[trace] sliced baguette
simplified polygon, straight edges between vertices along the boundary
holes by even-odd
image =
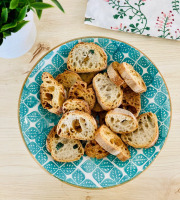
[[[105,120],[106,124],[113,132],[122,134],[126,134],[131,132],[137,129],[138,128],[138,124],[137,120],[133,114],[129,111],[124,109],[119,108],[115,108],[114,110],[109,111],[106,115]]]
[[[83,82],[84,81],[80,81],[76,83],[70,88],[69,94],[69,98],[72,99],[82,99],[86,101],[86,103],[87,101],[91,110],[94,107],[96,99],[95,96],[94,90],[92,88],[88,88],[87,90],[87,83]]]
[[[42,80],[43,82],[40,87],[40,95],[41,103],[43,108],[48,110],[50,112],[54,113],[58,115],[61,113],[62,113],[62,107],[64,102],[66,98],[66,92],[62,84],[59,84],[52,76],[52,75],[47,72],[44,72],[42,75]]]
[[[142,93],[146,91],[147,89],[145,84],[142,78],[139,73],[134,70],[133,66],[127,63],[124,62],[120,64],[118,68],[118,72],[119,72],[121,76],[129,87],[135,92],[138,93]]]
[[[97,100],[92,110],[95,112],[99,112],[103,111],[103,110],[99,103],[98,104]]]
[[[59,162],[70,162],[75,161],[80,159],[83,154],[84,156],[84,150],[80,141],[74,139],[70,139],[62,138],[57,135],[56,126],[52,128],[52,129],[47,137],[46,144],[46,146],[49,152],[50,152],[53,159]]]
[[[107,73],[111,81],[118,86],[120,86],[124,84],[124,80],[123,80],[118,72],[118,70],[117,70],[119,65],[121,65],[117,62],[114,62],[110,64],[107,69]]]
[[[66,113],[65,113],[60,120],[57,127],[57,134],[62,137],[71,139],[88,140],[93,140],[94,138],[95,132],[97,128],[97,124],[95,120],[92,116],[87,113],[80,111],[70,111]]]
[[[92,81],[94,77],[98,72],[92,72],[90,73],[80,73],[79,75],[84,82],[85,82],[89,85]]]
[[[69,89],[78,81],[82,81],[81,77],[76,73],[71,71],[65,70],[67,71],[65,71],[62,73],[56,76],[58,77],[54,78],[61,84],[62,84],[67,92],[69,92]]]
[[[128,87],[127,87],[123,89],[123,100],[121,106],[120,104],[120,108],[122,108],[128,110],[133,113],[135,117],[138,117],[139,114],[141,109],[141,97],[139,93],[136,93]]]
[[[105,157],[110,153],[108,152],[101,147],[95,140],[92,140],[88,142],[87,143],[85,147],[85,152],[87,156],[94,158],[101,159]]]
[[[113,155],[117,156],[121,161],[125,161],[129,159],[131,157],[130,154],[130,153],[127,147],[123,142],[120,137],[109,129],[106,125],[102,125],[96,132],[95,137],[95,139],[100,146],[107,151]]]
[[[97,72],[100,71],[104,70],[107,66],[107,56],[103,49],[101,47],[94,43],[84,43],[82,42],[74,46],[74,48],[70,51],[67,62],[67,68],[72,71],[79,73]]]
[[[98,74],[94,77],[93,82],[93,87],[95,91],[98,102],[104,110],[110,110],[120,106],[121,102],[122,104],[123,93],[122,89],[113,83],[106,75],[107,74]]]
[[[150,112],[141,115],[137,118],[138,122],[138,129],[135,131],[131,133],[123,135],[121,135],[122,140],[126,143],[133,147],[138,148],[148,148],[154,145],[156,142],[159,136],[159,132],[157,119],[156,115]]]
[[[91,114],[91,109],[90,111],[89,105],[86,101],[79,99],[70,99],[66,100],[63,104],[63,113],[65,113],[72,110],[77,110],[85,112]]]

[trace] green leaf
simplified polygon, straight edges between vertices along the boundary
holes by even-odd
[[[6,23],[8,18],[8,9],[6,8],[2,8],[1,17],[1,19],[2,23]]]
[[[10,29],[10,28],[14,28],[17,24],[16,22],[11,22],[11,23],[3,25],[1,29],[1,31],[4,31]]]
[[[25,17],[27,12],[28,6],[26,6],[21,9],[17,18],[17,21],[22,21]]]
[[[2,45],[3,41],[3,36],[0,35],[0,45]]]
[[[40,10],[50,8],[54,6],[51,5],[46,3],[36,2],[37,3],[32,3],[31,5],[33,8],[38,9]]]
[[[144,29],[149,30],[150,30],[150,27],[147,27]]]
[[[13,33],[14,31],[14,33],[19,31],[22,27],[26,25],[29,21],[24,21],[24,20],[20,22],[19,22],[16,27],[11,30]]]
[[[3,38],[7,38],[6,37],[11,35],[11,32],[10,31],[7,31],[3,32]]]
[[[131,29],[131,32],[133,32],[137,29]]]
[[[42,10],[40,10],[36,9],[36,12],[39,19],[40,19],[42,14]]]
[[[134,28],[136,27],[132,24],[128,25],[133,28]]]
[[[113,16],[115,18],[113,19],[118,19],[119,15],[117,14]]]
[[[42,10],[40,10],[36,9],[36,12],[39,19],[40,19],[42,14]],[[36,2],[42,2],[42,0],[36,0]]]
[[[63,8],[59,2],[60,1],[54,0],[50,0],[64,13],[65,12]]]
[[[11,0],[10,5],[10,9],[14,9],[18,6],[19,0]]]

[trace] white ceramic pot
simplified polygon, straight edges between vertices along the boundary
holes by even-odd
[[[4,39],[2,44],[0,47],[0,57],[3,58],[15,58],[19,57],[23,55],[30,50],[34,43],[36,39],[36,34],[37,34],[32,11],[30,11],[29,13],[28,11],[27,17],[24,19],[29,21],[25,26],[16,33],[12,33],[12,35],[7,37],[8,38]]]

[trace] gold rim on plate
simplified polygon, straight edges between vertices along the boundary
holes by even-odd
[[[172,107],[170,95],[169,90],[165,81],[161,73],[154,63],[151,60],[148,56],[147,56],[140,50],[126,42],[124,42],[120,40],[112,38],[100,36],[87,36],[85,37],[81,37],[66,41],[56,46],[50,50],[38,60],[28,74],[25,80],[21,89],[19,98],[18,107],[18,122],[21,135],[21,136],[26,147],[28,151],[32,157],[35,161],[41,168],[52,176],[64,183],[68,184],[68,185],[83,189],[97,190],[108,189],[116,187],[124,184],[134,179],[144,172],[145,170],[149,168],[149,167],[155,160],[159,154],[162,150],[169,134],[170,128],[171,128],[172,112]],[[100,188],[91,188],[82,186],[78,186],[67,182],[60,179],[45,169],[35,158],[30,151],[27,145],[23,136],[23,135],[20,123],[20,112],[19,114],[20,106],[20,102],[23,89],[26,82],[29,76],[38,63],[49,53],[55,49],[69,42],[71,42],[75,40],[85,39],[86,38],[103,38],[113,40],[124,43],[132,47],[143,54],[144,56],[150,60],[150,61],[158,71],[162,78],[167,89],[169,97],[170,103],[170,123],[169,127],[168,132],[163,145],[161,149],[158,154],[147,167],[147,168],[137,175],[129,180],[123,183],[117,185]]]

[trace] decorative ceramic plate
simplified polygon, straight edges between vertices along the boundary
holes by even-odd
[[[124,183],[132,179],[145,170],[155,158],[161,150],[166,138],[170,127],[171,115],[171,107],[169,94],[165,83],[160,73],[154,64],[142,53],[130,45],[123,42],[112,39],[104,38],[95,38],[90,38],[76,39],[60,45],[51,51],[38,62],[28,76],[23,86],[20,97],[19,108],[19,115],[20,129],[26,145],[29,151],[38,162],[44,168],[58,179],[76,186],[91,188],[101,188],[110,187]],[[42,82],[41,77],[43,72],[49,72],[55,77],[66,69],[67,58],[70,51],[77,43],[82,42],[94,42],[102,47],[105,51],[108,57],[108,65],[113,61],[130,63],[134,68],[141,75],[147,86],[147,91],[141,95],[141,100],[142,108],[141,113],[150,112],[157,114],[160,135],[158,140],[154,146],[148,149],[137,149],[130,147],[128,147],[131,153],[131,158],[125,162],[120,161],[117,157],[110,155],[103,159],[98,160],[85,155],[79,160],[74,162],[66,163],[57,162],[52,159],[46,148],[46,138],[52,127],[58,123],[60,116],[53,114],[42,108],[40,101],[39,90]]]

